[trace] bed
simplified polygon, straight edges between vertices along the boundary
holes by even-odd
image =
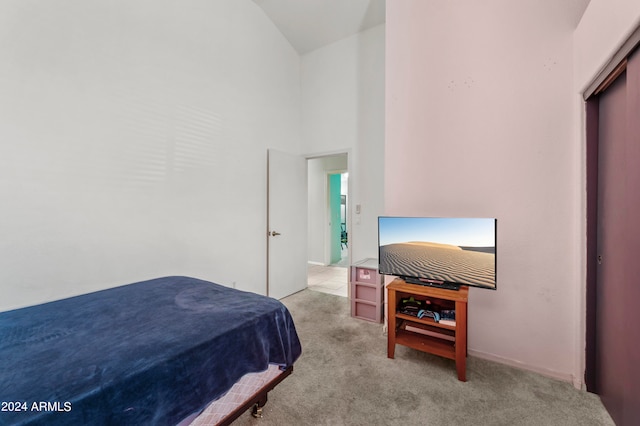
[[[49,425],[59,424],[184,425],[195,422],[233,390],[235,384],[248,377],[261,377],[241,400],[223,406],[232,407],[231,412],[219,414],[215,423],[228,424],[254,404],[261,406],[266,402],[266,393],[292,372],[294,363],[301,354],[301,347],[291,315],[283,304],[274,299],[189,277],[164,277],[11,311],[0,313],[0,424]]]

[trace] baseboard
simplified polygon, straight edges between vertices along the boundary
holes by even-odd
[[[527,364],[522,362],[475,350],[468,349],[468,354],[475,357],[507,365],[516,368],[540,374],[547,377],[570,383],[575,387],[579,389],[581,388],[581,384],[576,382],[573,375]]]
[[[308,264],[311,265],[325,266],[324,263],[320,262],[310,261],[308,261]]]

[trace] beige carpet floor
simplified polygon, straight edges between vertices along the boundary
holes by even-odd
[[[248,412],[239,418],[233,425],[277,426],[294,425],[408,425],[461,426],[470,425],[593,426],[614,425],[597,396],[574,388],[571,384],[493,362],[471,357],[467,361],[467,383],[457,381],[454,362],[397,345],[395,360],[386,357],[386,336],[382,331],[382,326],[350,317],[348,300],[334,295],[305,290],[282,300],[291,312],[303,347],[303,353],[294,366],[294,372],[271,392],[262,419],[254,419]]]

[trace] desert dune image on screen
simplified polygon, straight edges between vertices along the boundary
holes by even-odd
[[[432,280],[496,289],[495,268],[496,245],[495,238],[495,218],[415,218],[379,217],[379,262],[380,272],[396,276],[415,277]]]

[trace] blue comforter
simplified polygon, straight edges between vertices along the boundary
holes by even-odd
[[[287,368],[300,356],[301,348],[292,319],[286,307],[274,299],[187,277],[165,277],[92,293],[31,307],[0,313],[0,424],[129,425],[171,425],[204,408],[208,402],[222,395],[245,373],[265,370],[270,362]]]

